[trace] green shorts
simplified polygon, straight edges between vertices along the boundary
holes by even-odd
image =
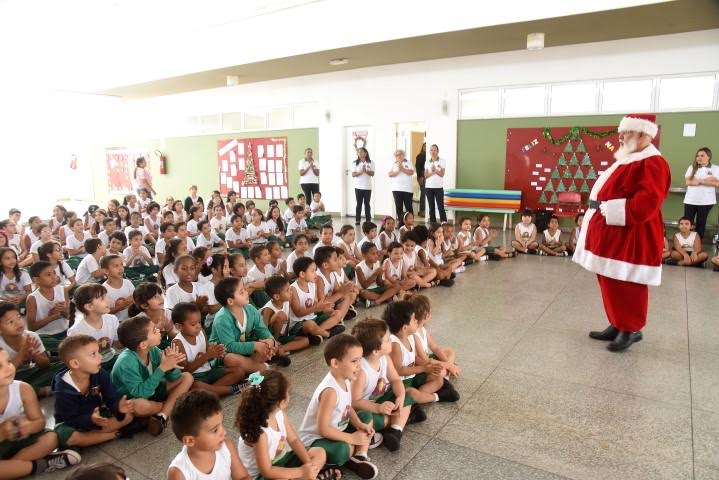
[[[427,373],[420,373],[411,378],[403,379],[403,383],[406,389],[409,388],[413,388],[417,389],[421,387],[427,380]]]
[[[286,452],[281,458],[271,464],[275,467],[279,467],[290,468],[298,467],[303,465],[302,461],[298,458],[294,452],[290,450],[291,451]],[[259,474],[254,480],[267,480],[266,478]]]
[[[262,308],[267,302],[271,301],[271,297],[263,290],[255,290],[250,296],[250,301],[258,310]]]
[[[381,294],[385,293],[386,289],[384,286],[379,286],[371,288],[365,290],[378,294],[382,295]]]
[[[23,439],[14,441],[6,441],[0,442],[0,460],[5,460],[10,459],[16,455],[19,452],[35,443],[45,434],[51,430],[44,429],[43,431],[29,435],[29,436]]]
[[[372,417],[373,421],[373,426],[376,431],[379,431],[386,427],[385,420],[386,415],[377,413],[369,413]],[[372,402],[379,404],[383,403],[387,401],[393,402],[397,399],[393,391],[390,389],[381,396]],[[416,403],[412,396],[405,392],[405,396],[403,406],[410,406]],[[357,413],[358,413],[363,410],[358,410]]]
[[[57,372],[65,366],[63,362],[53,362],[45,370],[35,366],[28,368],[20,367],[16,372],[15,379],[25,382],[31,385],[36,392],[43,387],[48,387]]]
[[[494,253],[494,252],[497,247],[493,246],[490,246],[488,245],[482,248],[486,249],[485,250],[487,254],[491,254]]]
[[[223,377],[226,374],[224,366],[216,366],[207,371],[199,373],[192,373],[194,379],[207,384],[213,384]]]
[[[67,331],[66,331],[51,335],[47,334],[39,334],[40,338],[46,350],[51,354],[57,354],[59,345],[67,336]]]
[[[65,423],[56,424],[54,430],[57,435],[59,448],[64,449],[69,447],[68,442],[73,433],[84,431]]]
[[[325,451],[327,456],[326,463],[332,465],[336,465],[340,466],[345,464],[349,460],[350,454],[350,449],[347,443],[340,441],[335,441],[321,438],[314,441],[308,448],[315,447],[321,448]],[[362,423],[369,423],[373,420],[371,413],[364,411],[358,411],[357,414]],[[350,433],[354,433],[355,429],[351,424],[346,427],[345,432]]]
[[[242,255],[246,260],[249,259],[249,249],[247,248],[233,248],[229,249],[230,254],[238,253]]]
[[[287,335],[282,335],[278,338],[278,342],[283,345],[291,342],[295,340],[299,336],[304,336],[303,327],[305,321],[299,321],[290,327]]]

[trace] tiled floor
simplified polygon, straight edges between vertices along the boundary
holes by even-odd
[[[382,448],[370,452],[384,479],[490,478],[495,479],[719,479],[719,274],[706,270],[665,267],[662,287],[651,288],[649,320],[643,341],[622,354],[614,354],[586,336],[589,329],[603,329],[606,322],[595,277],[564,258],[521,256],[516,259],[470,266],[452,289],[437,288],[427,293],[433,303],[432,335],[457,349],[462,376],[454,382],[462,397],[458,405],[440,404],[427,407],[428,421],[407,428],[400,451],[393,454]],[[84,462],[110,461],[124,466],[130,479],[160,479],[180,445],[169,430],[157,439],[146,434],[83,451]],[[312,390],[326,372],[319,348],[293,355],[293,364],[286,371],[294,383],[289,415],[298,427]],[[225,425],[236,439],[233,423],[238,398],[225,398]],[[381,308],[360,311],[360,316],[381,314]],[[40,476],[41,479],[62,478],[64,474]],[[51,403],[44,401],[46,412],[51,411]]]

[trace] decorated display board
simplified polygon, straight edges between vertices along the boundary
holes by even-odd
[[[114,147],[105,149],[105,154],[108,185],[108,192],[111,194],[126,194],[134,191],[133,175],[135,167],[135,162],[138,157],[145,157],[149,169],[151,159],[150,152],[142,149],[134,149],[126,147]]]
[[[220,176],[219,181],[221,194],[225,195],[231,190],[237,193],[241,199],[284,199],[288,197],[287,144],[287,137],[266,137],[263,138],[229,139],[217,141],[217,151]]]
[[[586,204],[591,190],[598,176],[614,163],[614,150],[619,147],[617,130],[615,126],[588,127],[516,128],[507,128],[505,178],[505,190],[522,190],[522,208],[554,210],[558,202],[558,194],[562,192],[580,192],[582,202]],[[658,146],[659,134],[652,142]]]

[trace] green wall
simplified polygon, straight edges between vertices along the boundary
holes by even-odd
[[[457,188],[474,188],[503,189],[504,185],[506,134],[507,128],[589,126],[618,125],[622,115],[600,115],[594,116],[554,117],[474,120],[458,120],[457,143]],[[691,112],[657,114],[657,122],[661,127],[660,149],[672,169],[672,187],[683,187],[685,172],[698,148],[707,146],[718,152],[719,112]],[[683,214],[683,193],[670,193],[663,207],[663,214],[666,219],[674,220]],[[683,137],[683,123],[697,123],[696,137]],[[715,223],[717,211],[713,211],[710,215],[709,223]],[[499,217],[494,217],[493,222],[498,221]]]
[[[159,163],[153,159],[151,163],[154,188],[159,193],[157,197],[162,205],[168,195],[184,200],[188,193],[189,186],[193,184],[197,185],[201,196],[207,201],[212,190],[219,189],[219,168],[217,158],[217,140],[233,138],[288,137],[288,148],[289,191],[295,194],[300,192],[297,162],[303,157],[305,148],[309,147],[314,150],[316,159],[318,155],[318,128],[298,129],[238,133],[158,139],[131,142],[124,146],[132,148],[144,148],[151,152],[160,149],[167,157],[168,174],[159,175]],[[93,170],[93,179],[96,200],[103,202],[118,195],[109,195],[104,161],[94,164],[98,167]],[[261,208],[267,207],[267,201],[257,201],[257,205]]]

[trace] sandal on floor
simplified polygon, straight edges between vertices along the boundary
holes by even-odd
[[[315,480],[339,480],[342,475],[340,468],[329,467],[321,470]]]

